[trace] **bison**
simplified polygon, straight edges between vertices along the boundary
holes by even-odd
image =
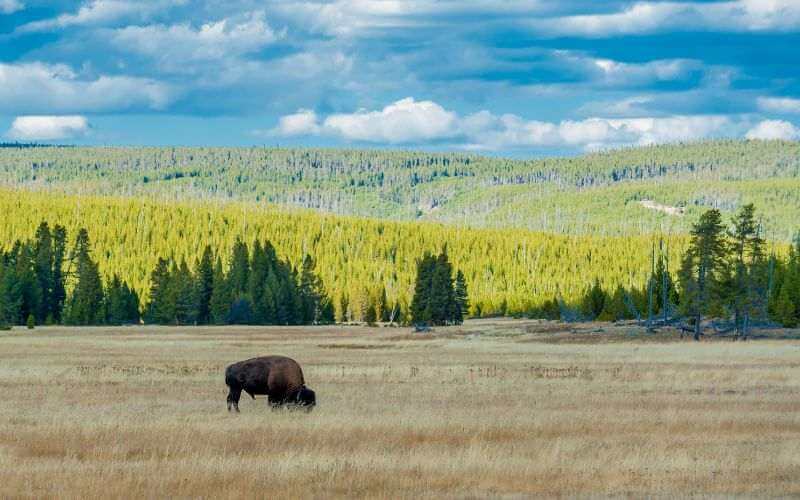
[[[243,390],[254,399],[256,395],[267,395],[269,404],[274,408],[278,408],[284,405],[291,407],[299,407],[309,411],[316,405],[316,399],[314,391],[306,387],[302,369],[296,361],[290,358],[282,356],[265,356],[238,362],[227,367],[225,374],[225,381],[230,390],[227,399],[228,411],[234,410],[239,413],[238,401]]]

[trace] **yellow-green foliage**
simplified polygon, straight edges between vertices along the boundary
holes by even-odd
[[[472,307],[479,306],[484,315],[499,310],[505,299],[509,313],[521,312],[560,292],[567,301],[576,298],[597,275],[606,286],[643,284],[649,269],[652,237],[640,236],[626,238],[552,235],[522,230],[467,229],[430,223],[394,222],[319,214],[308,211],[292,211],[249,204],[198,202],[174,203],[144,199],[72,196],[7,190],[0,193],[0,246],[8,247],[14,240],[30,238],[41,220],[64,225],[72,242],[80,226],[89,229],[96,258],[106,278],[116,272],[146,298],[150,274],[159,256],[170,256],[193,265],[207,243],[227,257],[237,236],[250,244],[256,239],[272,241],[280,255],[299,267],[303,254],[310,253],[317,261],[317,270],[338,307],[342,293],[346,293],[351,305],[385,286],[389,300],[408,307],[412,291],[416,260],[426,251],[439,251],[445,243],[455,269],[462,269],[467,279]],[[671,246],[671,267],[676,268],[683,239],[676,239]]]

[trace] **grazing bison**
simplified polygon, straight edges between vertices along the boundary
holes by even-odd
[[[302,371],[298,363],[291,358],[280,356],[265,356],[238,362],[227,367],[225,374],[225,381],[230,390],[227,399],[228,411],[234,410],[239,413],[238,403],[243,390],[254,399],[256,395],[266,395],[271,406],[275,408],[285,405],[292,407],[301,407],[309,411],[316,405],[315,392],[306,387]]]

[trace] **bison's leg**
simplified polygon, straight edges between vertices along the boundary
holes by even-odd
[[[229,393],[227,397],[227,407],[230,412],[232,407],[237,413],[240,411],[238,405],[241,393],[241,387],[231,386]]]
[[[283,400],[281,399],[276,398],[272,396],[268,395],[268,403],[272,410],[275,410],[280,409],[283,404]]]

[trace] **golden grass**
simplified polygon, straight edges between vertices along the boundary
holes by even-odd
[[[800,341],[782,340],[689,342],[670,335],[631,339],[630,328],[592,325],[569,326],[503,320],[470,322],[467,326],[418,335],[406,329],[345,327],[295,328],[45,328],[0,333],[0,497],[383,497],[598,496],[800,496]],[[290,355],[302,363],[309,385],[318,392],[319,406],[312,414],[268,410],[265,400],[242,399],[240,415],[226,412],[223,370],[229,362],[270,353]]]

